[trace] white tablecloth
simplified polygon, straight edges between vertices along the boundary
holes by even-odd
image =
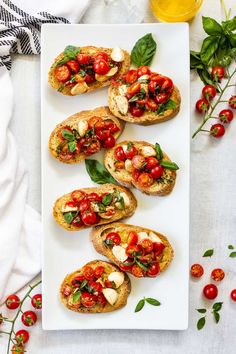
[[[223,267],[226,272],[226,278],[219,286],[220,294],[217,299],[224,302],[219,325],[215,324],[209,312],[205,329],[198,332],[195,327],[199,315],[194,309],[207,305],[201,297],[201,290],[204,284],[210,281],[210,277],[196,282],[190,281],[190,312],[189,329],[183,332],[157,331],[107,331],[103,330],[91,331],[48,332],[41,330],[40,323],[30,329],[31,338],[26,350],[31,354],[119,354],[126,353],[139,354],[148,353],[193,354],[197,353],[228,354],[235,354],[236,342],[236,304],[229,300],[229,293],[231,289],[236,288],[236,260],[228,258],[227,244],[236,244],[235,236],[236,194],[235,182],[236,168],[235,146],[236,128],[236,121],[233,121],[224,138],[218,141],[199,135],[191,145],[191,202],[190,263],[200,262],[204,265],[207,275],[215,267]],[[19,143],[20,148],[29,168],[30,177],[29,203],[40,212],[40,70],[39,57],[21,56],[14,56],[12,75],[15,93],[15,108],[11,128]],[[201,10],[190,25],[191,33],[191,49],[197,49],[204,35],[201,23],[201,15],[223,18],[223,13],[220,9],[220,1],[212,0],[205,0]],[[106,1],[94,0],[95,7],[84,18],[83,22],[105,22],[104,9]],[[138,0],[136,5],[144,15],[145,22],[155,22],[146,0]],[[193,74],[191,90],[192,107],[200,95],[202,84]],[[210,259],[201,258],[202,252],[211,247],[215,247],[215,255]],[[192,132],[201,121],[192,108],[191,115]],[[226,0],[227,7],[232,7],[232,13],[236,16],[236,6],[234,0]],[[6,353],[1,344],[0,353]],[[122,17],[115,20],[122,23]],[[96,13],[98,17],[94,20]]]

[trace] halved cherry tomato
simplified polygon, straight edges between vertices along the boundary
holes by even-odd
[[[140,244],[144,250],[146,252],[144,253],[148,253],[152,252],[153,248],[153,242],[149,239],[142,239],[140,243]]]
[[[132,173],[132,176],[135,181],[137,181],[140,175],[140,171],[136,169],[134,169]]]
[[[19,307],[20,303],[20,298],[15,294],[13,294],[8,296],[5,303],[7,308],[11,310],[17,309]]]
[[[150,169],[154,167],[158,164],[158,160],[154,157],[147,157],[145,160],[146,164],[145,168]]]
[[[22,329],[22,330],[17,331],[15,337],[15,338],[18,344],[19,343],[27,343],[29,339],[29,332],[25,330]]]
[[[208,100],[208,101],[213,99],[216,95],[217,92],[215,86],[211,85],[207,85],[203,87],[202,92],[203,97]]]
[[[76,203],[78,203],[82,201],[85,197],[86,196],[85,192],[84,192],[80,190],[76,190],[72,192],[71,195],[72,200]]]
[[[225,72],[223,67],[221,66],[216,66],[212,68],[211,76],[212,76],[213,81],[220,82],[224,76]]]
[[[145,158],[143,156],[139,155],[135,155],[132,159],[131,162],[132,160],[132,165],[134,168],[139,170],[144,168],[145,164]]]
[[[130,231],[128,235],[128,237],[127,241],[128,245],[136,245],[138,242],[138,234],[136,232],[132,231]]]
[[[193,264],[191,267],[191,275],[196,278],[200,278],[204,273],[204,271],[203,267],[199,264]]]
[[[125,78],[126,83],[132,84],[133,83],[137,80],[138,77],[137,72],[136,70],[131,69],[126,73]]]
[[[90,155],[95,153],[101,150],[101,144],[99,140],[95,137],[90,137],[92,138],[87,138],[86,141],[86,147],[84,151],[84,152],[86,155]]]
[[[91,83],[95,82],[96,78],[95,80],[95,75],[91,73],[91,74],[86,73],[84,79],[84,80],[87,84],[91,84]]]
[[[208,111],[209,107],[209,103],[204,97],[203,99],[199,99],[196,103],[196,107],[195,105],[197,111],[200,113],[204,113]]]
[[[65,140],[66,140],[62,134],[62,130],[63,132],[64,130],[69,132],[72,133],[73,133],[73,131],[71,127],[69,126],[63,126],[58,132],[57,134],[58,138],[59,138],[64,141]]]
[[[42,294],[36,294],[32,297],[31,302],[32,306],[37,309],[41,309],[42,307]]]
[[[144,109],[141,108],[134,105],[130,105],[129,110],[130,113],[135,117],[141,117],[144,113]]]
[[[155,97],[157,103],[159,104],[166,103],[169,98],[169,94],[167,93],[158,93]]]
[[[97,130],[97,125],[102,122],[104,121],[99,117],[94,116],[90,118],[88,122],[89,129],[91,129],[95,127]]]
[[[125,153],[125,155],[127,159],[131,159],[136,155],[137,155],[138,152],[134,145],[132,145],[128,148],[127,149]]]
[[[106,305],[107,301],[104,295],[103,294],[103,293],[99,294],[98,295],[98,302],[104,307]]]
[[[151,76],[150,81],[151,83],[151,81],[156,83],[158,87],[159,86],[163,86],[162,85],[165,79],[165,77],[161,75],[157,74],[154,74],[154,72]]]
[[[150,98],[148,98],[146,102],[146,108],[151,110],[153,111],[157,110],[158,106],[159,105],[155,102],[156,101]]]
[[[150,80],[150,82],[148,84],[148,88],[150,92],[155,93],[156,87],[157,87],[157,83],[154,81]]]
[[[115,122],[109,119],[108,119],[104,121],[105,125],[105,128],[110,130],[111,133],[115,133],[119,131],[120,131],[120,129],[116,124]]]
[[[143,255],[144,253],[142,246],[139,244],[129,244],[126,249],[125,251],[126,251],[127,256],[130,256],[128,257],[133,258],[137,256],[138,255]]]
[[[94,60],[98,60],[102,59],[106,61],[107,63],[109,60],[109,55],[105,52],[98,52],[100,53],[96,54],[93,56]]]
[[[84,224],[87,225],[93,225],[97,223],[99,219],[98,218],[98,217],[94,211],[90,210],[86,211],[85,211],[81,214],[81,218]]]
[[[78,61],[74,60],[71,60],[66,63],[66,64],[70,69],[73,73],[77,73],[78,72],[80,67],[79,68],[79,64]]]
[[[72,152],[67,151],[63,151],[59,154],[59,158],[64,161],[67,161],[71,159],[74,155]]]
[[[147,66],[142,66],[138,68],[137,73],[138,77],[140,77],[144,75],[150,75],[151,73],[151,71],[149,67]]]
[[[105,287],[110,288],[111,288],[115,285],[114,284],[112,281],[107,280],[104,282],[105,286]]]
[[[84,279],[85,281],[85,276],[81,274],[82,275],[78,275],[74,277],[71,281],[71,283],[73,287],[78,287],[76,288],[80,287],[80,283],[81,284]]]
[[[226,123],[230,123],[232,121],[233,117],[233,111],[229,109],[226,109],[222,110],[219,114],[219,118],[221,122]]]
[[[225,133],[225,129],[223,125],[219,123],[217,124],[212,125],[211,130],[210,128],[210,133],[213,137],[218,138],[222,137]]]
[[[103,141],[103,147],[106,148],[111,148],[115,146],[116,140],[114,136],[113,135],[109,135],[107,139]]]
[[[101,277],[105,270],[106,269],[102,266],[97,266],[94,270],[94,277],[97,279]]]
[[[84,307],[93,307],[95,305],[95,301],[93,295],[88,292],[83,292],[81,295],[81,302]]]
[[[165,247],[165,245],[163,243],[159,242],[155,242],[154,241],[153,246],[155,253],[156,256],[160,255],[163,251]]]
[[[83,225],[83,222],[80,216],[77,216],[72,220],[71,224],[76,227],[81,227],[79,226]]]
[[[93,280],[94,275],[94,271],[92,267],[88,265],[84,267],[83,270],[83,275],[86,280]]]
[[[69,79],[71,75],[70,69],[65,65],[61,65],[63,66],[56,67],[55,71],[55,75],[58,81],[63,82],[63,83],[69,80]]]
[[[210,300],[212,300],[216,298],[218,294],[218,287],[217,289],[216,285],[212,284],[210,284],[206,285],[203,289],[203,293],[206,298]]]
[[[88,64],[90,60],[90,56],[86,54],[79,53],[77,56],[77,59],[80,64],[84,65]]]
[[[124,169],[125,167],[125,162],[123,161],[117,161],[114,163],[114,167],[118,170]]]
[[[161,86],[161,92],[167,93],[171,93],[173,89],[173,83],[171,79],[167,77],[164,77],[164,80]]]
[[[229,100],[229,105],[232,109],[236,109],[236,95],[232,96],[231,97]]]
[[[131,269],[132,274],[136,277],[144,277],[145,273],[145,270],[141,269],[137,264],[134,264],[132,267],[132,271]]]
[[[119,266],[120,269],[126,272],[131,272],[133,264],[132,261],[133,263],[133,259],[129,258],[127,258],[127,259],[124,263],[120,263]]]
[[[90,207],[90,201],[86,199],[85,199],[81,201],[79,205],[79,210],[81,213],[89,209]]]
[[[157,179],[161,178],[164,172],[164,168],[160,165],[158,164],[150,170],[150,175],[151,175],[153,179]]]
[[[135,93],[139,92],[141,88],[141,84],[138,82],[133,83],[131,86],[128,87],[127,91],[130,95],[134,96],[132,95],[135,95]]]
[[[118,146],[115,150],[114,155],[117,160],[121,161],[125,161],[126,159],[126,155],[122,146]]]
[[[98,293],[101,293],[103,289],[102,285],[98,282],[93,281],[89,281],[89,283],[88,283],[91,288],[93,294],[98,295]]]
[[[28,327],[33,325],[35,324],[37,320],[37,316],[35,312],[31,311],[25,311],[22,315],[21,319],[24,325]]]
[[[102,196],[101,196],[96,193],[91,193],[87,195],[87,199],[90,201],[96,201],[100,202],[102,200]]]
[[[104,130],[98,130],[96,133],[97,137],[101,140],[106,140],[110,135],[110,130],[106,129]]]
[[[119,245],[121,242],[121,238],[119,234],[115,232],[113,232],[109,233],[106,237],[106,240],[110,241],[109,242],[109,244],[114,245]]]
[[[66,202],[65,206],[72,207],[72,208],[77,207],[77,203],[74,201],[70,201]]]
[[[153,262],[153,263],[150,267],[147,273],[148,276],[151,277],[156,277],[160,272],[160,267],[158,262]]]
[[[108,62],[103,59],[97,59],[99,60],[95,60],[93,64],[93,68],[95,72],[96,73],[100,75],[106,75],[110,69]]]
[[[144,172],[143,173],[142,172],[138,178],[138,181],[137,181],[140,186],[144,188],[150,187],[153,183],[154,181],[152,177],[148,173]]]
[[[72,288],[68,285],[65,285],[62,289],[62,293],[65,297],[69,296],[72,292]]]
[[[218,268],[214,269],[211,273],[211,278],[216,281],[220,281],[224,279],[225,275],[224,271],[222,270],[224,269]]]

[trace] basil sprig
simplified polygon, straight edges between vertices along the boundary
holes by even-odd
[[[151,33],[148,33],[137,41],[134,46],[131,52],[131,63],[138,67],[145,65],[149,66],[151,63],[154,56],[156,52],[156,48],[157,46],[155,41],[153,38]]]
[[[93,182],[100,184],[110,183],[117,184],[116,180],[113,178],[103,164],[102,165],[99,161],[92,159],[86,159],[85,162],[87,172]]]
[[[163,115],[165,111],[172,109],[172,110],[176,108],[176,102],[174,100],[170,99],[165,103],[159,104],[157,110],[153,111],[158,115]]]
[[[102,200],[102,204],[106,206],[109,206],[113,198],[113,194],[112,193],[108,193],[110,194],[105,195]]]
[[[157,142],[155,145],[156,155],[156,157],[160,165],[167,169],[174,170],[178,170],[179,168],[177,164],[171,161],[167,160],[163,160],[164,155],[163,154],[162,150],[159,144]]]
[[[76,215],[76,212],[65,212],[67,213],[63,213],[63,216],[66,222],[66,223],[70,224],[72,220],[73,220]]]
[[[209,35],[203,40],[200,52],[192,51],[190,53],[190,68],[196,70],[201,80],[206,84],[213,84],[215,83],[210,74],[209,68],[216,65],[220,65],[224,67],[228,67],[236,56],[236,33],[233,32],[236,30],[236,16],[231,19],[226,21],[222,21],[221,24],[212,18],[208,17],[202,17],[202,22],[204,31]]]
[[[145,302],[146,302],[151,305],[155,306],[159,306],[162,304],[159,301],[154,298],[147,298],[145,297],[139,301],[135,308],[135,312],[138,312],[142,310],[145,304]]]
[[[63,52],[64,56],[56,62],[55,63],[53,66],[56,67],[60,65],[62,65],[68,62],[69,60],[76,59],[77,56],[80,52],[80,48],[72,45],[68,45],[64,50]]]

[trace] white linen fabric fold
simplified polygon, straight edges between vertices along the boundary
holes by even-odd
[[[11,53],[40,54],[40,28],[43,23],[63,23],[78,22],[83,15],[91,0],[79,2],[75,0],[67,0],[65,10],[64,8],[65,2],[60,0],[56,2],[52,1],[42,0],[37,5],[37,14],[33,16],[35,12],[35,2],[28,0],[12,2],[8,0],[1,0],[0,5],[0,96],[1,118],[0,141],[0,261],[0,301],[4,300],[5,296],[21,288],[40,272],[40,254],[41,230],[40,215],[27,204],[28,178],[27,170],[23,160],[19,154],[15,139],[9,129],[14,101],[13,89],[9,73],[11,66]]]

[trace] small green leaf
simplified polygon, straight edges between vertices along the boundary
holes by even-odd
[[[207,310],[203,308],[201,309],[196,309],[196,311],[198,311],[200,313],[206,313],[207,311]]]
[[[156,156],[158,161],[161,161],[163,158],[163,153],[161,148],[159,144],[157,142],[155,145]]]
[[[208,65],[210,60],[213,56],[217,50],[219,45],[220,39],[219,37],[215,36],[212,36],[205,38],[202,44],[201,51],[201,61],[206,65]]]
[[[210,249],[206,251],[205,252],[203,255],[203,257],[211,257],[213,255],[214,251],[214,249]]]
[[[83,280],[80,286],[80,289],[82,289],[87,285],[88,281],[86,279],[84,280]]]
[[[234,246],[232,245],[228,245],[228,249],[232,250],[233,248],[234,250]]]
[[[137,312],[141,311],[144,306],[145,302],[144,298],[143,300],[142,298],[138,303],[135,308],[135,312]]]
[[[130,151],[130,150],[133,145],[133,143],[132,142],[128,142],[127,146],[127,150]]]
[[[221,35],[223,31],[222,28],[222,27],[217,21],[212,18],[203,16],[202,18],[203,26],[204,29],[207,34],[212,36],[217,35]]]
[[[199,319],[197,323],[197,327],[199,331],[200,330],[205,326],[205,321],[206,323],[205,317],[203,317]]]
[[[85,161],[86,169],[92,181],[96,183],[101,184],[110,183],[117,184],[117,183],[113,177],[110,174],[103,164],[102,164],[96,160],[90,159],[86,159]]]
[[[216,323],[218,323],[220,319],[220,314],[218,312],[214,311],[213,312],[213,313]]]
[[[232,34],[231,34],[229,38],[231,46],[234,48],[236,47],[236,33]]]
[[[223,21],[222,24],[223,30],[226,32],[230,31],[229,32],[236,30],[236,16],[231,19],[227,21]]]
[[[77,303],[81,296],[81,293],[82,292],[78,291],[74,293],[73,296],[73,303]]]
[[[63,214],[63,216],[65,220],[68,224],[70,224],[74,217],[73,213],[71,212],[67,212]]]
[[[229,256],[229,257],[234,258],[236,257],[236,252],[231,252]]]
[[[74,152],[76,149],[76,141],[72,141],[68,143],[68,147],[70,152]]]
[[[201,61],[200,57],[200,53],[194,52],[195,51],[190,51],[190,69],[203,69],[204,65],[203,64]]]
[[[153,38],[151,33],[148,33],[137,41],[134,46],[131,52],[131,63],[138,67],[145,65],[149,66],[151,63],[154,56],[156,52],[156,47],[157,47],[156,43]]]
[[[159,301],[153,298],[145,298],[145,301],[154,306],[160,306],[161,304]]]
[[[224,302],[218,302],[214,304],[212,308],[215,312],[217,312],[221,310],[223,303]]]
[[[171,109],[175,109],[176,107],[176,102],[174,100],[170,99],[165,103],[165,110]]]
[[[81,77],[83,77],[87,74],[86,73],[84,70],[80,69],[78,73]]]
[[[62,136],[68,141],[73,141],[74,139],[74,134],[68,130],[64,129],[62,131]]]
[[[165,160],[163,160],[160,162],[158,163],[165,168],[172,170],[178,170],[179,168],[177,164],[173,162]]]
[[[102,202],[102,204],[106,206],[110,205],[111,202],[113,198],[113,194],[111,193],[107,194],[107,195],[103,197]]]
[[[137,260],[135,260],[138,266],[142,269],[146,271],[150,270],[147,268],[149,267],[147,267],[141,262],[136,259]]]

